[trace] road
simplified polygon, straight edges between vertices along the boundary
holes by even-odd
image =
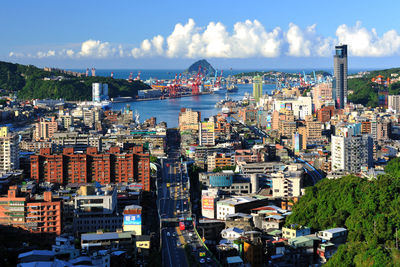
[[[180,155],[179,142],[169,139],[168,144],[167,158],[162,160],[161,165],[161,177],[158,177],[157,184],[157,202],[161,225],[160,225],[162,257],[162,262],[163,266],[180,267],[189,266],[189,260],[186,255],[184,246],[187,245],[191,252],[192,258],[202,266],[220,266],[212,259],[212,255],[204,248],[201,241],[194,230],[191,208],[190,204],[189,181],[185,166],[179,161]],[[183,231],[179,227],[182,223],[185,225]]]

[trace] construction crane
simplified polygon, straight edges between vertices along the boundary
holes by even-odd
[[[87,68],[86,71],[86,77],[88,77],[89,73],[89,68]]]
[[[131,83],[132,83],[133,79],[132,78],[133,73],[131,71],[130,74],[128,78],[128,82]]]
[[[113,78],[114,74],[114,72],[111,72],[111,78]]]
[[[97,76],[95,75],[96,69],[94,68],[92,68],[91,71],[93,77]]]

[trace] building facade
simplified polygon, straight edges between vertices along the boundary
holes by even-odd
[[[13,134],[9,132],[7,127],[1,127],[0,132],[0,172],[3,171],[7,172],[19,168],[19,138],[17,134]]]
[[[334,65],[334,71],[335,87],[333,91],[333,98],[335,101],[337,109],[343,109],[347,103],[347,76],[348,72],[347,53],[347,45],[341,45],[335,46]]]
[[[64,148],[63,153],[53,154],[50,148],[41,149],[39,155],[31,155],[31,178],[39,182],[46,181],[46,182],[62,184],[75,183],[85,183],[97,181],[101,184],[116,183],[138,183],[142,184],[143,190],[150,191],[150,158],[148,153],[143,153],[143,146],[136,146],[122,152],[120,147],[112,147],[108,152],[99,153],[96,148],[88,148],[85,153],[75,153],[72,148]]]
[[[54,133],[57,132],[58,128],[58,124],[54,117],[50,117],[48,118],[40,118],[40,121],[35,124],[34,137],[35,141],[41,141],[39,140],[47,141],[52,138]]]
[[[262,77],[258,75],[253,78],[253,96],[257,102],[258,102],[263,93],[262,90],[263,85],[262,84]]]
[[[357,135],[353,136],[332,136],[332,171],[343,171],[353,173],[357,173],[361,172],[361,167],[365,166],[368,167],[372,167],[373,163],[373,138],[369,135]]]
[[[24,229],[34,233],[53,233],[57,235],[61,235],[61,201],[52,198],[52,192],[44,192],[43,198],[30,198],[26,195],[20,194],[17,186],[11,186],[8,191],[8,195],[0,197],[0,225],[7,225]]]

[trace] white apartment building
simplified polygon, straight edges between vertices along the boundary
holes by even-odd
[[[272,185],[273,197],[279,198],[283,198],[298,197],[302,195],[302,179],[304,174],[304,170],[302,169],[300,164],[294,164],[292,165],[288,165],[288,169],[284,172],[281,171],[276,173],[271,174]],[[300,165],[300,169],[298,166],[296,165]]]
[[[301,96],[297,98],[277,99],[275,99],[274,104],[274,110],[279,112],[281,109],[285,108],[288,110],[292,110],[295,117],[295,118],[300,119],[305,119],[305,116],[310,115],[312,115],[312,98],[310,97],[305,97]]]
[[[388,108],[397,112],[397,113],[400,112],[400,95],[389,95],[388,98]]]
[[[8,132],[8,127],[2,127],[0,131],[0,171],[6,171],[4,172],[10,171],[14,169],[19,169],[19,139],[18,135],[14,134]]]
[[[373,141],[371,135],[362,135],[343,137],[345,136],[336,136],[332,135],[332,145],[331,149],[332,157],[332,172],[343,171],[353,173],[359,173],[362,166],[372,167],[373,163]]]

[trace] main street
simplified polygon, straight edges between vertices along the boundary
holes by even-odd
[[[193,225],[191,208],[190,204],[189,181],[185,166],[180,161],[179,143],[176,138],[168,138],[168,157],[161,160],[161,177],[158,177],[157,184],[157,202],[160,219],[160,225],[162,257],[162,262],[163,266],[189,266],[189,260],[185,252],[185,245],[187,245],[191,254],[191,258],[200,264],[207,266],[219,266],[211,257],[211,255],[204,246],[195,231]]]

